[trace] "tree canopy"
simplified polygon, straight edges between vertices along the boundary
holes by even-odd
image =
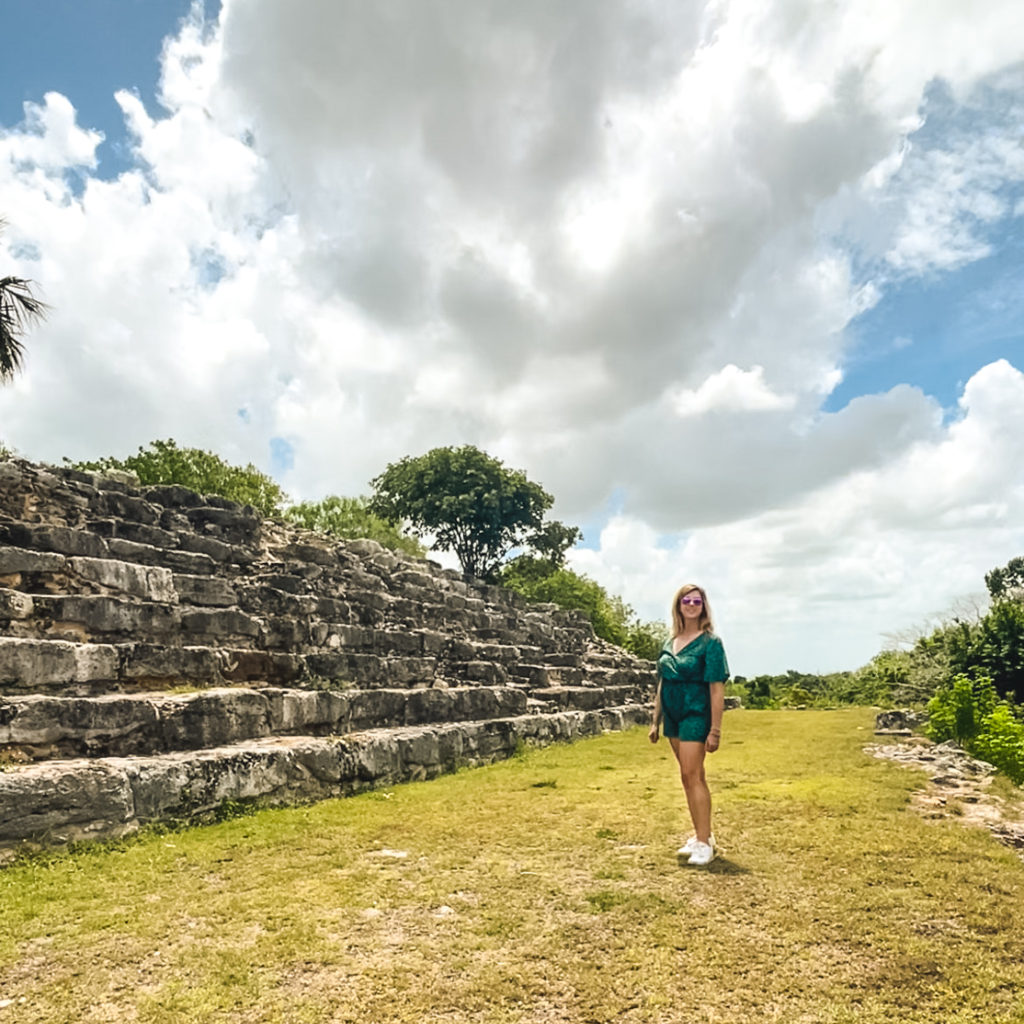
[[[1010,560],[1005,566],[992,569],[985,577],[985,581],[990,597],[994,600],[1012,597],[1016,594],[1024,593],[1024,556],[1018,556]]]
[[[544,522],[544,515],[554,502],[552,496],[518,470],[508,469],[497,459],[471,445],[435,448],[421,456],[409,456],[391,464],[371,482],[374,492],[368,507],[374,514],[393,522],[407,522],[418,536],[432,535],[435,548],[454,551],[465,573],[492,580],[502,562],[513,547],[528,547],[540,552],[552,565],[560,565],[565,552],[581,535],[579,530],[554,521]]]

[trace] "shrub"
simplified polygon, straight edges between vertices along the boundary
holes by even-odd
[[[152,441],[147,448],[139,448],[138,454],[122,459],[111,457],[69,464],[74,468],[87,471],[101,472],[113,469],[134,472],[142,485],[181,485],[202,494],[212,494],[246,505],[250,505],[266,516],[279,516],[287,497],[278,484],[251,464],[242,467],[230,465],[214,453],[194,448],[179,448],[174,439]]]
[[[302,502],[285,509],[283,515],[285,519],[307,529],[329,534],[345,539],[371,539],[392,550],[416,557],[424,557],[425,551],[416,539],[403,534],[399,527],[369,511],[369,499],[364,497],[352,498],[330,496],[318,502]]]
[[[996,766],[1017,784],[1024,784],[1024,725],[1009,702],[1001,701],[990,714],[983,719],[980,730],[971,745],[971,753]]]
[[[638,656],[655,660],[668,634],[667,629],[657,623],[643,623],[636,619],[632,609],[621,597],[609,594],[600,584],[586,576],[565,568],[555,568],[549,559],[526,555],[521,555],[504,564],[499,573],[499,582],[529,600],[548,602],[583,611],[590,621],[597,636],[626,649]]]
[[[991,680],[983,675],[973,679],[965,674],[959,674],[933,696],[927,705],[929,720],[925,733],[938,743],[952,738],[966,747],[981,729],[983,720],[995,709],[998,699]]]

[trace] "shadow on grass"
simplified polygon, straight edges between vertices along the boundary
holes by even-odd
[[[689,865],[686,855],[678,854],[677,859],[679,866],[693,872],[704,871],[714,874],[723,875],[745,875],[751,873],[750,869],[719,855],[708,865],[704,867]]]

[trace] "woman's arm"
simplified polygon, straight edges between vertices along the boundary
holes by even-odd
[[[706,743],[706,751],[710,753],[718,749],[721,739],[721,727],[724,710],[724,700],[725,682],[714,682],[709,684],[711,719],[711,727]]]
[[[649,733],[649,738],[652,743],[656,743],[659,737],[659,729],[662,717],[661,696],[662,681],[659,675],[658,683],[654,699],[654,703],[652,723]]]

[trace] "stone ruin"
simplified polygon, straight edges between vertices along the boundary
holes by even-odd
[[[582,613],[526,602],[513,593],[422,560],[394,554],[371,541],[341,541],[262,518],[252,508],[176,486],[140,487],[126,474],[100,475],[9,460],[0,462],[0,860],[39,846],[122,836],[150,822],[203,821],[239,803],[286,804],[348,794],[507,758],[523,745],[569,740],[648,721],[655,666],[597,638]]]

